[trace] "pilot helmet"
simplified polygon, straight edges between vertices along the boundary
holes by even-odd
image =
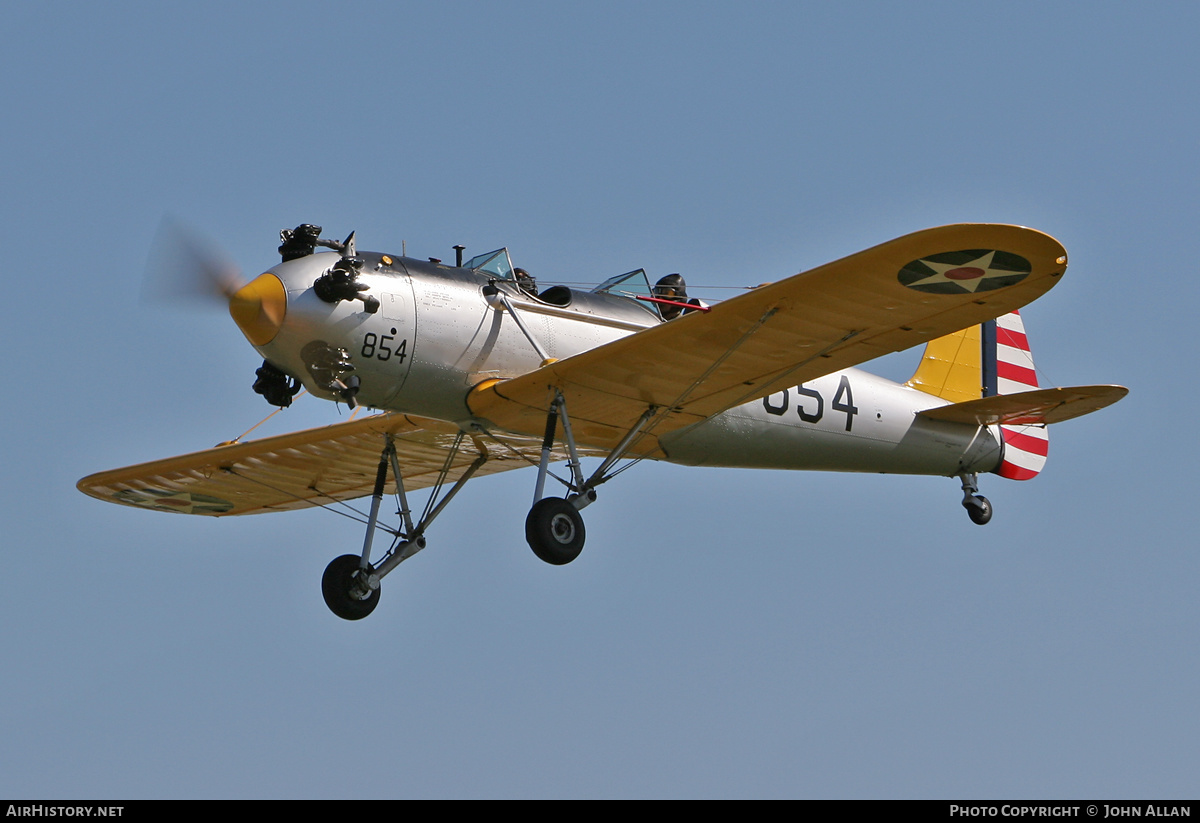
[[[516,282],[520,288],[530,294],[537,295],[537,288],[536,281],[527,271],[522,268],[515,268],[513,271]]]
[[[687,300],[685,280],[679,273],[671,273],[659,279],[654,287],[653,293],[655,297],[683,302]]]

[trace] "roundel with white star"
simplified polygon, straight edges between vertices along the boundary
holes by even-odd
[[[1032,267],[1028,260],[1016,254],[997,250],[974,249],[939,253],[907,263],[898,273],[898,281],[908,288],[935,294],[958,294],[992,290],[1012,285],[1022,280],[1031,273]]]

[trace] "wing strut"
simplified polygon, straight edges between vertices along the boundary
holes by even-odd
[[[467,482],[488,459],[488,453],[479,441],[474,444],[480,453],[439,500],[438,496],[447,480],[466,435],[459,430],[448,453],[421,517],[414,525],[393,437],[390,433],[385,435],[385,444],[380,456],[361,556],[344,555],[331,562],[325,572],[322,582],[323,593],[327,604],[337,616],[350,620],[362,619],[372,612],[378,602],[381,580],[401,563],[426,547],[425,531]],[[370,558],[375,532],[379,527],[379,513],[386,488],[389,469],[394,477],[402,525],[396,529],[383,528],[393,536],[392,545],[377,564],[372,565]]]
[[[630,446],[659,409],[652,405],[647,408],[595,471],[585,480],[564,397],[561,392],[556,391],[547,417],[535,489],[534,504],[543,499],[546,479],[548,475],[563,483],[571,493],[567,499],[578,509],[584,508],[596,499],[595,488],[620,472],[608,472],[626,453]],[[571,473],[571,481],[566,481],[549,472],[548,467],[556,435],[557,424],[561,421],[568,452],[568,463]]]

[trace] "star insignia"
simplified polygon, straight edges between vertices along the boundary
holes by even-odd
[[[898,280],[908,288],[931,293],[946,294],[975,293],[1009,286],[1025,278],[1032,271],[1029,262],[1018,255],[998,250],[977,250],[938,253],[911,262],[898,272]]]

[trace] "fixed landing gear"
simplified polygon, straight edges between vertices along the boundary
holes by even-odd
[[[426,547],[425,530],[490,457],[480,437],[460,429],[448,450],[441,469],[431,483],[427,473],[418,482],[433,489],[419,518],[411,512],[393,434],[386,433],[379,460],[361,555],[343,555],[330,562],[322,577],[322,594],[329,609],[344,620],[359,620],[374,612],[380,597],[380,581],[396,567]],[[637,457],[620,469],[613,470],[655,415],[658,407],[648,407],[590,477],[585,478],[562,395],[558,392],[548,411],[533,505],[526,519],[526,538],[537,557],[549,564],[561,566],[574,561],[583,549],[586,531],[580,510],[596,500],[595,488],[638,461]],[[568,453],[569,479],[550,474],[548,467],[554,454],[555,436],[560,420]],[[379,516],[390,473],[394,482],[400,522],[396,527],[381,526]],[[391,536],[391,545],[375,562],[371,561],[373,539],[379,529]],[[547,477],[553,477],[567,488],[567,497],[543,497]],[[478,456],[464,468],[460,449],[471,447]],[[413,453],[422,458],[426,445],[418,444]],[[492,435],[500,445],[508,444]],[[480,427],[476,432],[488,433]]]
[[[335,615],[346,620],[360,620],[373,612],[380,598],[380,580],[403,562],[426,547],[424,532],[436,517],[487,459],[487,451],[477,446],[479,454],[473,462],[463,470],[451,487],[437,499],[451,472],[465,436],[461,431],[450,448],[425,510],[415,524],[407,500],[404,482],[392,436],[387,434],[376,477],[362,554],[338,556],[328,565],[322,577],[322,592],[326,604]],[[399,528],[387,528],[379,525],[379,512],[390,468],[394,478],[401,522]],[[371,550],[376,529],[382,529],[393,537],[392,545],[376,563],[371,564]]]
[[[380,590],[377,580],[373,590],[362,578],[361,557],[354,555],[344,555],[334,559],[327,567],[322,577],[322,594],[327,605],[335,615],[346,620],[359,620],[369,615],[375,609],[380,597]]]
[[[580,510],[596,500],[596,487],[620,472],[610,472],[658,410],[652,406],[643,413],[590,477],[585,480],[566,408],[566,399],[557,391],[548,411],[533,505],[526,519],[526,540],[536,556],[545,562],[554,565],[566,565],[578,557],[584,546],[585,529]],[[570,492],[567,498],[543,497],[546,479],[551,475],[548,469],[557,429],[560,422],[568,454],[569,480],[555,476]]]
[[[978,494],[977,476],[973,473],[966,473],[959,476],[962,482],[962,489],[964,493],[962,504],[971,520],[978,525],[986,525],[990,520],[993,513],[992,506],[987,498]]]
[[[585,529],[582,517],[572,502],[561,498],[544,498],[534,504],[526,518],[526,539],[536,556],[545,562],[554,565],[565,565],[577,558],[581,552],[585,542]]]

